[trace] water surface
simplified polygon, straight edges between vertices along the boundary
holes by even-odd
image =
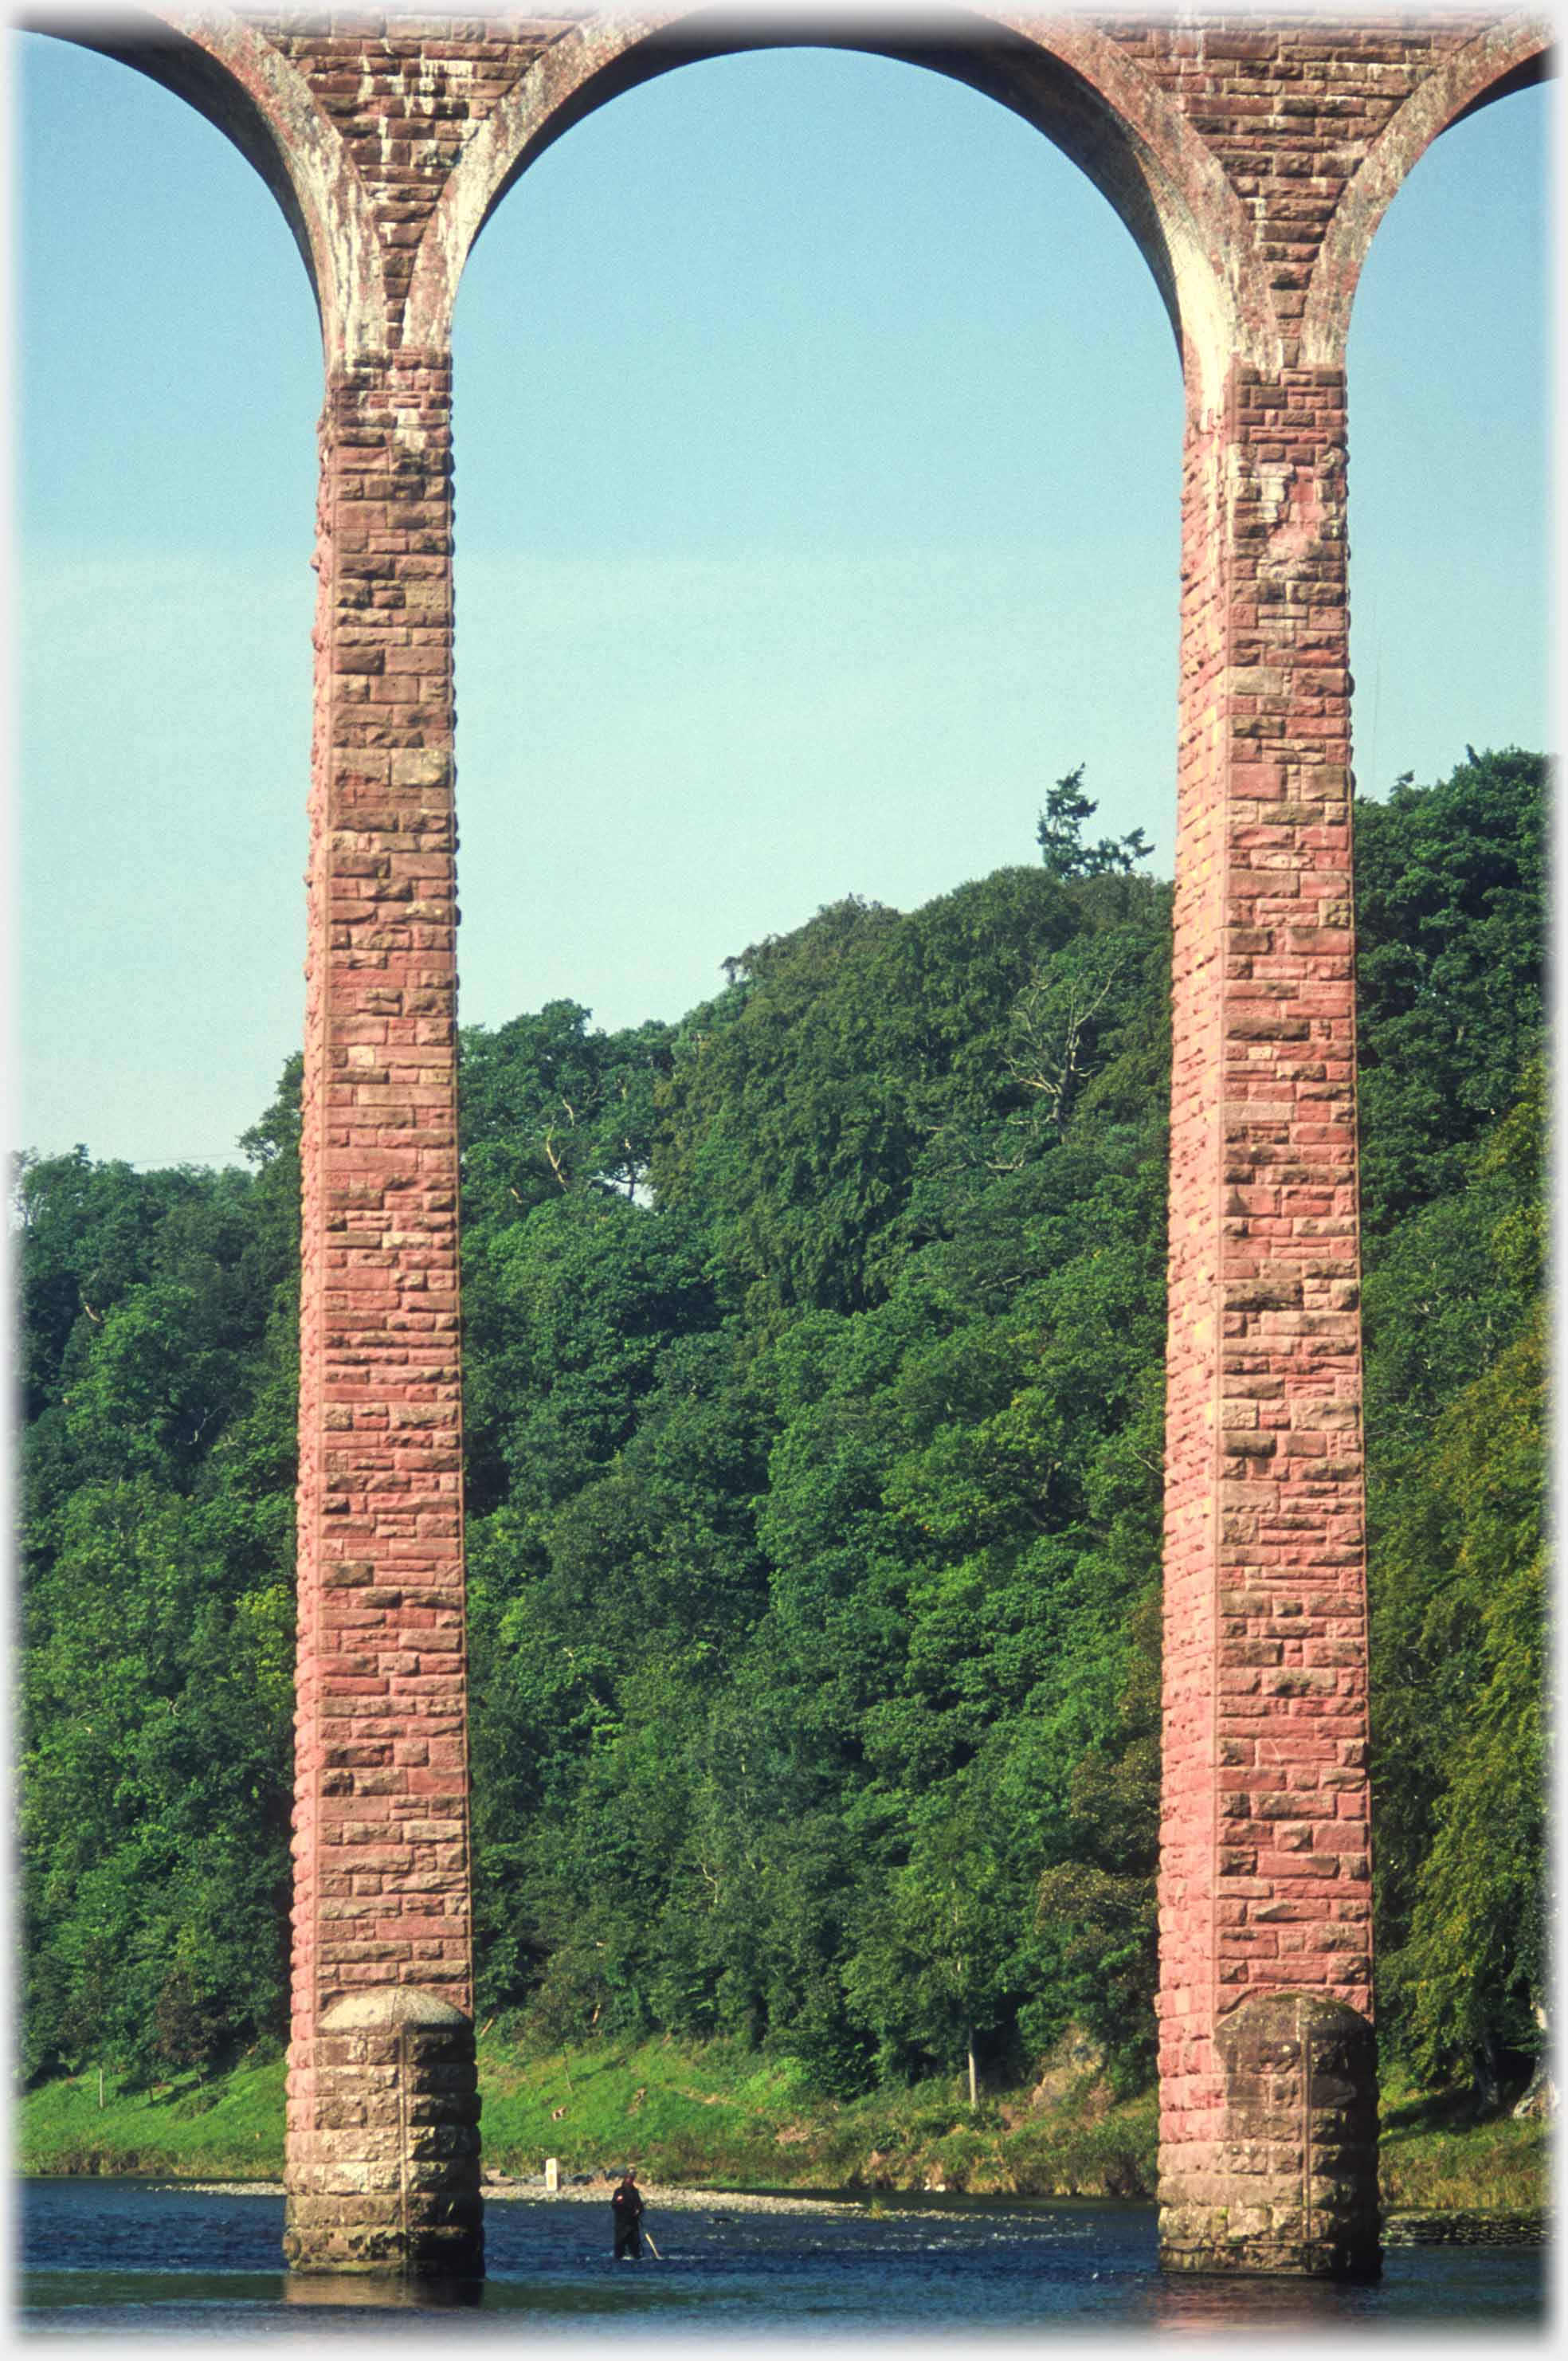
[[[33,2180],[24,2184],[17,2325],[29,2334],[199,2336],[443,2334],[443,2342],[482,2334],[660,2337],[871,2334],[920,2339],[1047,2331],[1331,2331],[1359,2327],[1540,2332],[1546,2317],[1541,2249],[1391,2248],[1376,2288],[1165,2279],[1157,2270],[1154,2207],[1091,2201],[997,2203],[897,2200],[898,2211],[727,2213],[721,2199],[704,2210],[648,2210],[661,2259],[613,2260],[609,2204],[541,2199],[487,2204],[488,2279],[449,2303],[362,2281],[288,2280],[280,2268],[281,2196],[219,2193],[135,2180]]]

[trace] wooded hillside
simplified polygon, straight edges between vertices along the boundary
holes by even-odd
[[[1137,873],[1141,843],[1083,840],[1092,809],[1075,774],[1047,799],[1037,859],[903,915],[850,900],[736,957],[722,992],[678,1023],[605,1035],[566,1003],[463,1038],[464,1264],[479,2005],[553,2041],[603,2030],[734,2034],[795,2058],[818,2091],[845,2094],[935,2067],[1014,2073],[1074,2022],[1102,2043],[1124,2090],[1152,2073],[1169,887]],[[76,1155],[23,1163],[16,1195],[21,1420],[25,2064],[33,2078],[96,2059],[150,2077],[285,2034],[298,1175],[297,1060],[235,1172],[147,1172]],[[1512,751],[1356,807],[1380,1994],[1384,2046],[1425,2074],[1489,2078],[1535,2047],[1543,1969],[1543,760]]]

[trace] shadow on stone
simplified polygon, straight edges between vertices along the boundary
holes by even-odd
[[[1201,2168],[1161,2178],[1161,2262],[1164,2269],[1194,2273],[1273,2275],[1365,2282],[1380,2276],[1376,2039],[1370,2024],[1356,2010],[1327,1995],[1273,1993],[1245,2002],[1220,2021],[1215,2038],[1225,2083],[1223,2136]]]
[[[483,2236],[474,2028],[466,2015],[426,1992],[402,1985],[343,1995],[323,2011],[310,2049],[308,2113],[290,2146],[284,2251],[291,2273],[344,2277],[361,2286],[374,2277],[422,2287],[479,2280],[483,2274]],[[332,2301],[306,2291],[300,2301]]]

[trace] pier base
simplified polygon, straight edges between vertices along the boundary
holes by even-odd
[[[469,2016],[430,1993],[408,1986],[342,1995],[323,2012],[307,2058],[292,2058],[284,2252],[291,2271],[476,2280],[483,2274],[483,2236],[474,2026]]]
[[[1277,1993],[1244,2003],[1221,2021],[1215,2038],[1223,2077],[1223,2116],[1218,2141],[1161,2157],[1160,2262],[1166,2271],[1368,2281],[1380,2277],[1376,2041],[1371,2025],[1354,2008],[1322,1994]]]

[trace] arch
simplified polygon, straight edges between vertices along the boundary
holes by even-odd
[[[565,131],[614,96],[683,64],[767,47],[808,46],[857,49],[942,72],[1007,105],[1058,146],[1101,190],[1133,236],[1157,284],[1180,350],[1190,399],[1204,410],[1217,401],[1232,357],[1259,334],[1272,348],[1275,306],[1256,260],[1251,222],[1217,161],[1163,93],[1109,38],[1078,17],[1042,19],[1000,13],[923,15],[916,26],[835,24],[807,15],[759,21],[677,0],[632,14],[587,19],[550,43],[466,147],[434,211],[416,257],[404,325],[405,343],[414,347],[445,346],[461,269],[488,218],[531,162]]]
[[[197,13],[153,6],[81,17],[22,9],[14,20],[19,28],[49,35],[114,59],[142,73],[188,104],[227,137],[259,174],[282,211],[307,271],[320,317],[326,364],[349,366],[383,343],[386,302],[381,251],[356,168],[338,132],[317,104],[302,75],[243,18],[226,12]]]
[[[1552,27],[1538,16],[1511,16],[1486,30],[1425,78],[1395,113],[1350,181],[1335,208],[1314,269],[1302,322],[1302,365],[1342,368],[1354,293],[1373,239],[1396,193],[1431,143],[1460,118],[1556,72]]]
[[[1151,810],[1126,808],[1171,847],[1176,815],[1181,385],[1154,285],[1129,239],[1089,181],[1014,115],[947,78],[848,49],[793,48],[705,62],[633,89],[543,155],[471,252],[455,303],[458,610],[465,1010],[491,1023],[560,994],[591,999],[565,955],[588,912],[510,956],[504,882],[524,862],[554,875],[614,860],[596,922],[660,941],[660,991],[640,1010],[630,973],[599,978],[596,1024],[676,1015],[711,995],[717,953],[809,915],[835,878],[905,909],[1034,849],[1040,741],[1063,729],[1114,806],[1142,776]],[[684,927],[672,918],[731,798],[782,793],[792,747],[810,775],[770,900],[765,866],[740,859],[730,902],[750,908],[740,936],[713,873]],[[1118,592],[1117,568],[1067,561],[1062,499],[1100,479],[1093,516],[1071,517],[1072,546],[1157,535]],[[586,761],[629,779],[619,860],[569,781]],[[564,415],[592,467],[519,468]],[[668,732],[701,693],[700,747],[667,783]],[[953,252],[892,299],[889,273],[938,234]],[[966,842],[964,774],[982,745],[991,785]],[[1005,450],[1032,453],[1003,496],[993,464]],[[670,857],[672,886],[646,906],[651,864]],[[523,637],[529,681],[526,762],[518,737]],[[1151,703],[1134,725],[1120,692],[1132,676]],[[764,464],[737,467],[768,420]],[[898,796],[914,796],[919,826],[897,825]],[[739,218],[708,241],[731,193]],[[781,705],[756,705],[771,671]],[[572,727],[592,714],[591,750]]]

